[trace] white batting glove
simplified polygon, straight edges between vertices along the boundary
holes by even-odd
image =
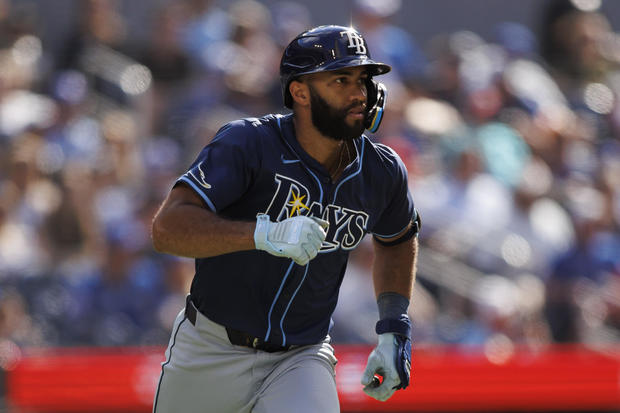
[[[395,363],[398,347],[394,333],[386,333],[378,335],[378,344],[369,356],[366,368],[363,374],[361,382],[365,387],[363,389],[366,394],[380,401],[386,401],[394,394],[401,382]],[[375,374],[383,377],[381,384],[374,378]]]
[[[286,219],[280,222],[271,222],[269,215],[258,215],[254,237],[256,249],[262,250],[279,257],[287,257],[292,259],[299,265],[305,265],[317,255],[326,236],[326,231],[329,224],[325,221],[315,217],[298,216]]]

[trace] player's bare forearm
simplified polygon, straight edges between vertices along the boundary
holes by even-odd
[[[219,255],[232,252],[254,249],[255,245],[253,235],[255,227],[255,222],[232,221],[224,219],[206,209],[201,198],[194,191],[180,184],[172,190],[155,216],[152,225],[152,236],[153,246],[157,251],[185,257],[199,258]]]
[[[418,242],[417,237],[412,237],[411,239],[402,243],[391,246],[384,246],[373,240],[375,255],[373,265],[373,277],[376,296],[385,292],[396,292],[408,298],[412,295],[415,279],[417,255],[418,251]]]

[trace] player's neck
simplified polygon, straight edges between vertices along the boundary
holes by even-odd
[[[350,159],[343,160],[343,150],[346,145],[345,141],[339,141],[323,135],[315,128],[310,119],[302,116],[294,116],[294,121],[296,136],[299,143],[304,150],[313,158],[323,165],[335,179],[348,163]]]

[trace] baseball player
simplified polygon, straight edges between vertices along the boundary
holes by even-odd
[[[158,251],[196,259],[196,271],[185,307],[174,323],[154,401],[154,413],[177,412],[339,412],[335,378],[336,358],[328,336],[349,252],[369,233],[373,235],[375,250],[373,274],[380,318],[375,327],[379,343],[370,355],[361,382],[367,394],[383,402],[410,383],[411,325],[407,312],[414,282],[419,220],[407,184],[407,170],[395,152],[384,145],[372,143],[362,132],[377,130],[385,107],[385,87],[373,77],[389,72],[390,66],[372,60],[363,36],[352,27],[320,26],[300,34],[286,47],[279,67],[284,104],[294,112],[288,115],[273,114],[234,121],[221,128],[184,175],[179,178],[154,218],[152,230],[153,245]]]

